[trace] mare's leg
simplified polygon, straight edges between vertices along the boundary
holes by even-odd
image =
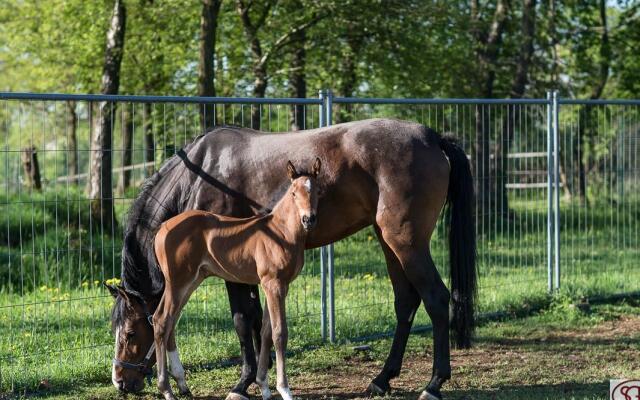
[[[451,375],[449,337],[449,307],[450,295],[440,276],[430,255],[429,246],[430,239],[447,196],[448,174],[443,173],[446,164],[440,163],[415,170],[415,176],[409,177],[404,181],[396,180],[396,189],[381,192],[376,219],[381,237],[397,258],[407,280],[411,284],[422,300],[433,325],[434,356],[432,378],[424,392],[420,395],[420,400],[428,400],[441,399],[440,388]],[[402,281],[391,276],[395,285]]]
[[[430,255],[428,245],[417,245],[396,240],[395,235],[386,234],[384,228],[382,234],[385,240],[394,251],[400,261],[406,276],[420,296],[431,319],[433,327],[434,353],[433,371],[431,381],[421,395],[419,400],[434,400],[441,399],[440,388],[451,375],[449,339],[449,307],[450,295],[440,276]]]
[[[272,396],[268,383],[268,372],[271,362],[271,348],[273,344],[272,335],[272,329],[269,314],[269,308],[266,304],[266,311],[263,316],[261,336],[262,339],[261,350],[259,354],[258,367],[256,382],[260,387],[263,400],[269,400]]]
[[[400,262],[394,253],[384,241],[380,233],[380,229],[376,226],[376,232],[384,254],[387,265],[388,272],[393,288],[395,300],[394,305],[397,321],[393,342],[388,356],[382,370],[369,386],[368,391],[373,394],[383,394],[389,391],[390,387],[389,381],[395,377],[399,376],[406,347],[407,342],[416,312],[420,304],[421,299],[418,293],[408,280],[403,270]]]
[[[240,342],[241,352],[243,363],[240,381],[236,385],[227,396],[227,400],[247,400],[249,397],[247,390],[256,378],[257,366],[253,340],[255,327],[257,322],[259,335],[260,319],[262,312],[259,299],[257,286],[229,282],[225,282],[226,284],[235,329]]]
[[[185,372],[184,368],[179,357],[179,354],[175,338],[175,327],[169,335],[168,344],[167,346],[169,363],[169,373],[176,381],[179,388],[179,393],[182,395],[189,395],[190,391],[186,383]]]
[[[277,279],[272,279],[261,283],[266,295],[272,330],[272,336],[275,347],[276,356],[277,383],[276,387],[283,400],[292,400],[293,398],[290,391],[286,374],[285,358],[288,339],[288,332],[286,320],[285,299],[288,289],[288,284]]]

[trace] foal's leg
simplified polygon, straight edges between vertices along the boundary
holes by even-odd
[[[168,375],[166,358],[168,339],[175,325],[173,321],[176,307],[173,303],[170,289],[167,286],[157,309],[153,317],[154,327],[154,338],[156,349],[156,357],[158,376],[158,380],[157,385],[165,400],[176,400],[171,388]]]
[[[260,387],[263,400],[269,400],[272,396],[268,383],[268,372],[271,362],[271,348],[273,344],[272,335],[272,330],[269,313],[269,308],[267,305],[266,308],[267,312],[264,313],[262,323],[261,338],[262,342],[258,362],[258,370],[256,380],[256,382]]]
[[[387,265],[388,272],[393,288],[395,300],[394,305],[397,321],[393,342],[388,356],[382,370],[369,386],[368,391],[373,394],[383,394],[390,390],[390,380],[399,376],[407,342],[416,312],[420,304],[420,296],[408,280],[397,257],[385,242],[380,233],[380,229],[376,226],[376,232],[384,254]]]
[[[243,363],[240,381],[238,383],[227,396],[227,400],[247,400],[249,397],[247,390],[251,384],[255,381],[257,369],[256,354],[254,350],[253,333],[257,321],[259,331],[260,322],[259,317],[255,314],[262,314],[259,300],[257,287],[254,285],[249,285],[230,282],[226,282],[227,290],[235,329],[239,339]]]
[[[175,338],[175,326],[169,335],[167,350],[168,350],[169,368],[169,373],[176,381],[179,388],[179,393],[182,395],[189,395],[190,391],[186,383],[185,372],[184,368],[179,357],[178,349]]]
[[[290,391],[286,374],[285,358],[288,339],[288,331],[286,319],[285,303],[285,299],[288,289],[288,284],[277,279],[272,279],[262,284],[266,296],[272,329],[272,337],[274,342],[276,354],[277,383],[276,387],[283,400],[292,400],[293,398]]]

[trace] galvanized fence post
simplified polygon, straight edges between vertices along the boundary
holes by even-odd
[[[327,246],[322,246],[320,249],[320,265],[321,287],[321,337],[324,342],[327,338],[327,264]],[[326,109],[326,90],[319,90],[319,96],[321,103],[319,106],[319,126],[322,127],[326,126],[326,118],[327,114]]]
[[[328,277],[329,317],[329,339],[331,343],[335,342],[335,288],[334,281],[335,277],[334,270],[334,245],[332,243],[327,246],[327,256]],[[325,126],[329,126],[332,125],[333,94],[332,90],[327,90],[325,98],[325,110],[326,114],[325,119]]]
[[[547,136],[546,140],[547,152],[547,233],[547,287],[549,292],[553,292],[553,234],[554,230],[553,189],[553,142],[553,109],[552,92],[547,92]]]
[[[554,197],[554,205],[555,210],[554,217],[554,247],[555,245],[554,252],[554,287],[556,291],[560,288],[560,212],[559,195],[560,191],[559,170],[560,159],[559,154],[560,150],[559,145],[559,100],[558,91],[554,91],[553,94],[553,144],[554,152],[554,184],[555,188]]]

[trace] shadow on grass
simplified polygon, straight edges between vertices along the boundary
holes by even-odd
[[[457,390],[443,390],[443,400],[478,400],[489,399],[493,400],[502,399],[518,400],[545,399],[584,399],[607,398],[609,389],[608,382],[596,383],[587,383],[568,382],[560,384],[546,385],[508,385],[485,389]],[[306,399],[310,400],[321,399],[365,399],[370,397],[365,391],[325,391],[326,388],[319,383],[318,387],[314,387],[302,389],[293,389],[296,399]],[[422,391],[393,390],[390,394],[384,397],[378,397],[378,399],[413,400],[417,399]],[[192,400],[225,400],[225,396],[194,396]]]

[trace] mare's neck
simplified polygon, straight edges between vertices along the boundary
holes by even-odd
[[[305,232],[301,223],[298,211],[292,196],[290,194],[290,188],[280,201],[276,204],[271,213],[272,216],[271,221],[282,233],[286,241],[292,243],[297,243],[301,242],[304,236]]]

